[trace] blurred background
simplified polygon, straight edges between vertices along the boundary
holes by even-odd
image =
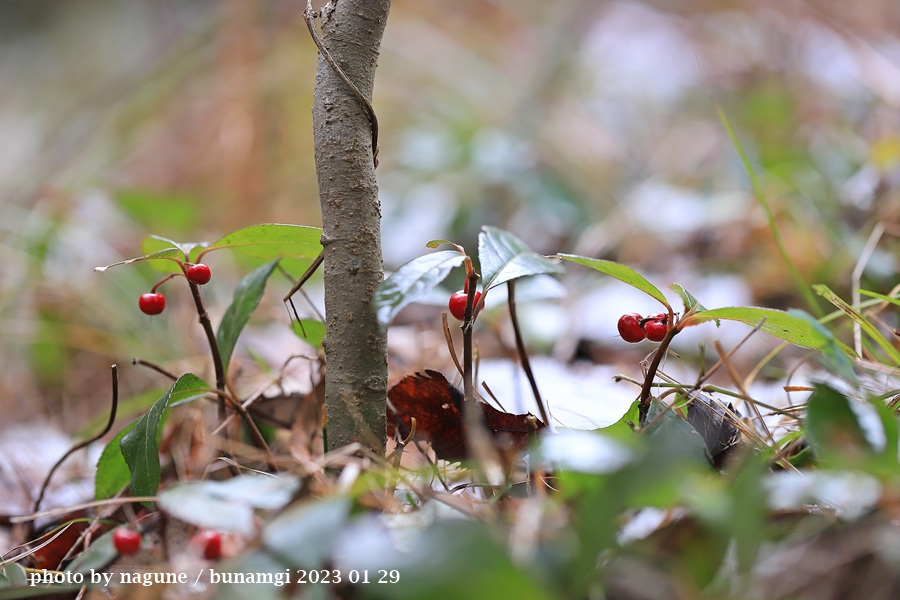
[[[481,225],[505,227],[541,253],[569,252],[625,262],[662,287],[677,280],[709,307],[749,304],[810,309],[794,286],[711,97],[727,113],[759,175],[789,252],[807,281],[826,283],[849,298],[852,270],[877,222],[886,230],[865,267],[863,286],[885,294],[896,284],[900,204],[900,5],[894,0],[781,2],[684,0],[656,2],[497,0],[394,0],[376,76],[374,103],[381,124],[379,182],[382,205],[385,267],[390,270],[421,254],[428,239],[449,238],[475,251]],[[168,311],[152,320],[137,310],[137,298],[160,278],[144,264],[95,273],[92,268],[141,254],[140,239],[151,233],[183,241],[211,241],[237,228],[265,221],[321,225],[312,151],[311,112],[316,56],[298,0],[81,0],[5,0],[0,9],[0,430],[25,421],[48,421],[72,434],[107,409],[110,363],[121,363],[123,398],[166,383],[154,373],[129,365],[136,356],[210,377],[207,349],[185,286],[168,285]],[[560,366],[580,358],[638,375],[637,362],[651,347],[632,348],[617,337],[615,323],[622,312],[657,312],[650,299],[571,265],[561,287],[546,282],[524,298],[520,315],[534,350]],[[445,351],[437,308],[411,308],[390,338],[395,367],[408,372]],[[298,350],[280,299],[291,284],[276,279],[248,334],[249,356],[272,356],[271,365]],[[233,284],[253,265],[222,251],[209,256],[215,279],[204,289],[215,324],[230,300]],[[708,326],[675,349],[689,354],[700,339],[732,334]],[[498,332],[499,347],[507,333],[488,311],[482,327]],[[784,382],[776,360],[765,375]],[[885,326],[897,326],[895,317],[884,313]],[[460,273],[446,287],[462,287]]]

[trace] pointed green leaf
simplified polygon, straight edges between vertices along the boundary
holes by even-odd
[[[900,352],[860,313],[838,296],[824,284],[817,284],[812,287],[818,294],[824,297],[835,306],[841,310],[846,314],[854,321],[881,347],[896,364],[900,365]]]
[[[322,232],[321,228],[287,224],[270,224],[256,225],[244,228],[227,235],[209,245],[201,254],[217,249],[232,248],[255,258],[270,259],[286,257],[301,258],[315,258],[322,250],[320,239]]]
[[[663,304],[667,309],[671,310],[669,303],[661,291],[633,269],[622,264],[611,261],[599,259],[594,259],[576,255],[558,254],[557,257],[564,260],[577,263],[591,268],[620,280],[644,292]]]
[[[466,257],[456,251],[448,250],[425,255],[412,260],[402,266],[385,280],[376,291],[372,301],[381,327],[386,327],[402,308],[424,296],[438,285],[452,269],[461,265]]]
[[[236,286],[232,302],[226,311],[219,325],[216,336],[223,365],[227,373],[230,360],[239,335],[258,305],[265,290],[266,283],[278,263],[278,258],[259,267],[244,277]]]
[[[526,276],[542,274],[562,274],[566,271],[561,265],[534,252],[519,238],[499,228],[484,226],[479,236],[478,255],[482,271],[483,289],[487,290],[511,280]]]
[[[761,330],[780,339],[798,346],[813,349],[821,348],[828,343],[828,338],[824,335],[806,319],[781,311],[773,309],[753,307],[730,307],[708,310],[690,317],[682,321],[684,327],[691,326],[717,319],[742,322],[754,328],[762,321]]]
[[[131,480],[131,491],[134,496],[154,496],[158,488],[160,477],[160,469],[158,443],[161,432],[164,413],[170,404],[183,403],[196,398],[203,394],[203,390],[209,389],[209,385],[197,376],[189,373],[179,378],[168,391],[159,398],[145,415],[138,420],[122,438],[119,446],[129,469]]]

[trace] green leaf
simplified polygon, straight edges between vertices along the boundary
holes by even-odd
[[[294,322],[291,327],[296,335],[314,347],[322,347],[326,332],[325,324],[319,321],[312,319],[303,319],[299,322]]]
[[[900,298],[885,295],[871,291],[863,289],[857,289],[858,292],[863,295],[870,296],[895,305],[900,306]]]
[[[287,224],[270,224],[250,226],[231,233],[212,243],[202,252],[201,256],[209,251],[227,248],[232,248],[255,258],[267,260],[285,257],[302,258],[315,258],[322,250],[320,239],[322,232],[321,228]]]
[[[138,257],[118,262],[105,266],[99,267],[95,267],[94,271],[99,272],[103,272],[112,267],[117,266],[131,264],[139,261],[164,259],[169,260],[176,261],[184,259],[184,253],[177,248],[171,247]]]
[[[262,536],[264,546],[291,566],[310,569],[318,568],[324,564],[330,554],[338,534],[346,522],[350,512],[351,502],[349,498],[338,496],[334,496],[321,500],[305,502],[290,508],[271,521],[266,527]]]
[[[145,256],[168,249],[176,248],[180,251],[179,258],[183,260],[186,259],[194,248],[206,244],[194,243],[180,243],[164,237],[151,235],[144,238],[141,243],[141,250]],[[148,264],[155,271],[166,273],[178,273],[182,272],[181,266],[174,261],[168,260],[151,260]]]
[[[896,364],[900,365],[900,352],[861,314],[837,295],[825,285],[816,283],[813,287],[817,293],[824,297],[830,302],[845,313],[865,331],[888,355]]]
[[[232,303],[227,309],[219,325],[216,336],[224,369],[227,373],[230,360],[239,335],[258,305],[265,290],[266,282],[278,264],[278,258],[263,265],[246,275],[238,284],[235,289]]]
[[[114,497],[130,480],[129,469],[121,450],[120,445],[123,437],[136,425],[137,420],[125,427],[110,441],[104,449],[97,463],[95,481],[95,500],[102,500]]]
[[[401,309],[427,294],[439,284],[453,268],[460,266],[465,261],[465,256],[456,251],[448,250],[425,255],[412,260],[402,266],[385,280],[376,291],[372,300],[380,325],[385,328]]]
[[[634,436],[633,426],[636,426],[639,422],[639,418],[640,412],[639,408],[640,404],[639,400],[635,400],[631,405],[626,413],[615,423],[598,430],[609,436],[619,439],[626,440],[631,440]]]
[[[131,480],[131,491],[134,496],[153,496],[157,493],[160,477],[160,469],[158,443],[161,433],[163,416],[169,404],[183,403],[200,396],[210,387],[207,383],[195,375],[188,373],[179,378],[167,392],[157,400],[147,413],[137,421],[123,437],[119,446],[129,469]]]
[[[119,555],[114,546],[113,537],[116,531],[115,528],[92,541],[90,547],[76,558],[65,570],[69,572],[89,575],[91,570],[98,571],[102,571]]]
[[[658,447],[662,447],[667,453],[692,459],[707,464],[711,463],[708,449],[702,436],[684,419],[679,416],[675,410],[665,405],[655,398],[651,398],[651,403],[645,427],[645,435],[652,444]]]
[[[825,384],[816,382],[815,390],[807,401],[806,429],[809,440],[816,454],[826,466],[835,465],[859,466],[873,451],[854,412],[849,405],[852,400]]]
[[[0,587],[25,587],[28,583],[28,575],[24,568],[17,563],[12,563],[7,565],[0,570]]]
[[[277,477],[258,475],[245,475],[225,481],[195,481],[177,485],[160,492],[157,505],[168,513],[188,523],[209,529],[235,532],[248,537],[254,533],[254,522],[253,509],[276,510],[288,504],[300,487],[300,479],[292,476]]]
[[[631,268],[616,262],[599,259],[594,259],[576,255],[558,254],[557,257],[564,260],[577,263],[591,268],[620,280],[649,295],[664,305],[667,309],[671,310],[669,303],[661,291],[642,276]]]
[[[790,309],[787,314],[806,320],[827,341],[820,349],[820,362],[831,372],[858,388],[859,384],[849,356],[855,356],[854,352],[839,342],[828,329],[812,316],[804,311],[796,309]]]
[[[678,293],[682,299],[686,312],[688,312],[696,307],[696,312],[702,312],[707,310],[695,297],[682,286],[679,284],[671,284],[668,288]]]
[[[742,322],[754,328],[762,321],[761,330],[775,337],[798,346],[813,349],[821,348],[828,343],[828,336],[824,335],[806,319],[781,311],[773,309],[753,307],[729,307],[709,310],[702,312],[682,321],[684,327],[691,326],[717,319]]]
[[[488,290],[501,284],[521,277],[542,274],[562,274],[566,272],[561,265],[532,251],[523,241],[510,233],[496,227],[484,226],[479,236],[478,255],[484,280],[483,289]]]

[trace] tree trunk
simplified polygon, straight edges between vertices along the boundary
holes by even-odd
[[[379,454],[384,453],[387,374],[386,336],[379,327],[371,302],[374,293],[384,278],[380,234],[380,206],[373,162],[372,127],[364,107],[320,53],[318,61],[313,110],[315,158],[323,222],[324,270],[326,322],[326,404],[328,450],[359,442]],[[387,0],[334,0],[322,10],[322,42],[343,71],[365,97],[371,99],[377,58],[391,2]]]

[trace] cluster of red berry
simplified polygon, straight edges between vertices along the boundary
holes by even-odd
[[[171,276],[157,283],[152,289],[150,293],[142,294],[139,299],[139,307],[142,312],[148,315],[158,315],[164,311],[166,304],[165,296],[161,293],[156,292],[157,287],[169,279]],[[211,277],[211,272],[209,267],[205,264],[191,264],[187,263],[183,265],[186,278],[192,283],[199,285],[203,285],[210,281]]]
[[[655,342],[661,342],[665,337],[668,331],[668,315],[665,313],[660,313],[643,318],[640,314],[634,313],[630,313],[622,316],[617,323],[618,330],[623,340],[630,343],[637,343],[645,339]]]
[[[215,560],[221,557],[222,539],[218,532],[211,530],[204,530],[192,537],[191,544],[201,549],[206,560]],[[136,553],[140,549],[142,541],[141,535],[136,531],[127,527],[118,527],[113,534],[113,541],[116,551],[122,555],[130,555]]]

